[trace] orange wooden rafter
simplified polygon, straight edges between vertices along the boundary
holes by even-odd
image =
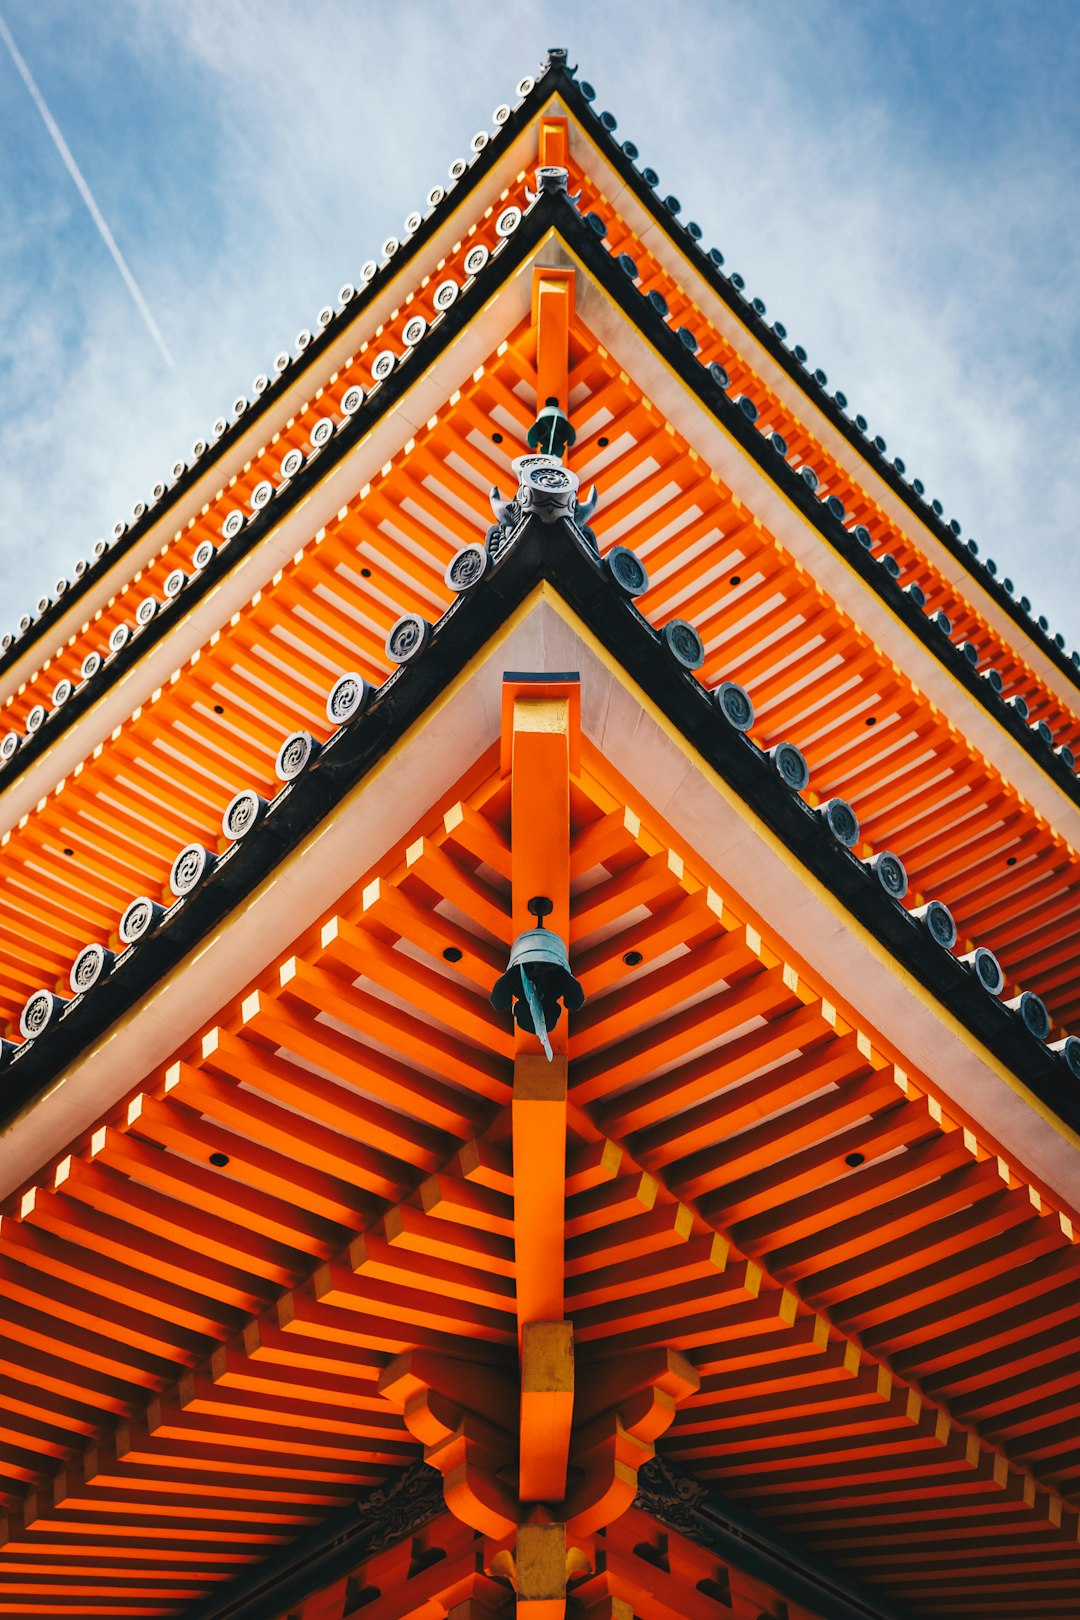
[[[956,586],[860,486],[853,453],[840,464],[799,420],[795,412],[756,374],[747,359],[712,324],[626,224],[578,161],[571,161],[572,190],[582,190],[581,210],[596,212],[607,227],[606,243],[613,256],[626,251],[638,267],[640,292],[656,291],[666,299],[672,327],[686,325],[698,339],[701,363],[720,362],[730,375],[732,395],[742,394],[755,404],[762,432],[777,432],[786,440],[792,461],[811,465],[822,481],[822,491],[838,495],[850,518],[871,530],[876,556],[888,552],[896,558],[908,578],[917,581],[926,593],[928,612],[944,611],[952,622],[956,641],[971,641],[1004,678],[1006,696],[1021,695],[1030,703],[1033,718],[1047,720],[1059,740],[1075,747],[1080,741],[1080,713],[1064,704],[1027,663],[1018,645],[1006,640],[963,596]]]

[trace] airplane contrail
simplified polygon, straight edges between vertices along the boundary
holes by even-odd
[[[175,363],[142,293],[119,248],[88,186],[2,16],[0,16],[0,36],[38,111],[108,250],[111,255],[154,342],[170,368],[175,370]]]

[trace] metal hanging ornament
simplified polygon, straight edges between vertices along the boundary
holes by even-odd
[[[549,1062],[554,1061],[549,1032],[557,1025],[563,1006],[570,1012],[579,1010],[585,999],[583,989],[571,972],[567,945],[559,935],[545,928],[543,919],[552,909],[551,901],[539,896],[529,902],[529,909],[538,920],[538,927],[522,932],[513,942],[507,969],[497,981],[491,994],[491,1003],[497,1011],[512,1010],[516,1026],[538,1037]]]
[[[527,435],[527,442],[530,448],[549,456],[562,457],[566,450],[575,443],[576,434],[568,418],[559,406],[558,399],[553,396],[548,398]]]

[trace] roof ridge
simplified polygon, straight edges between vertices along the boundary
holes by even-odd
[[[75,564],[72,581],[60,578],[51,596],[41,595],[34,613],[23,613],[16,629],[0,635],[0,674],[42,636],[109,566],[109,559],[120,557],[150,530],[182,494],[229,449],[237,436],[274,404],[287,384],[295,381],[297,363],[313,363],[348,322],[360,314],[372,295],[381,288],[387,269],[411,258],[424,246],[444,217],[448,202],[468,174],[474,179],[461,196],[467,195],[490,168],[504,130],[514,134],[527,125],[535,102],[544,99],[542,87],[551,69],[558,66],[558,53],[554,51],[536,72],[517,81],[515,104],[503,103],[492,114],[493,131],[480,130],[472,137],[470,158],[453,160],[448,169],[449,184],[433,186],[426,197],[427,212],[414,211],[406,217],[403,236],[384,238],[380,260],[368,259],[361,268],[359,284],[343,283],[335,308],[325,304],[316,317],[317,330],[301,329],[296,339],[297,354],[281,349],[273,362],[275,375],[260,373],[253,381],[254,400],[237,394],[229,420],[218,416],[207,438],[194,441],[190,461],[178,457],[168,477],[153,486],[151,501],[136,501],[131,520],[119,519],[108,538],[99,538],[93,545],[91,558],[80,558]]]
[[[745,284],[738,272],[721,273],[725,258],[718,248],[703,249],[701,228],[693,221],[677,221],[682,205],[674,195],[658,198],[659,176],[649,166],[634,167],[640,153],[633,141],[616,142],[614,114],[595,111],[596,90],[568,64],[566,48],[552,47],[536,73],[518,80],[515,104],[503,103],[493,111],[494,132],[478,131],[471,140],[472,156],[450,164],[450,187],[434,186],[427,195],[428,214],[408,214],[404,238],[387,237],[382,244],[383,261],[366,260],[360,287],[346,282],[340,291],[337,310],[325,304],[317,316],[318,332],[301,329],[295,356],[282,349],[275,359],[276,378],[262,372],[253,382],[257,404],[237,395],[231,423],[217,417],[209,439],[196,441],[191,462],[177,461],[171,470],[172,484],[155,484],[152,503],[136,502],[133,525],[122,519],[114,525],[111,539],[95,542],[93,561],[79,560],[72,583],[61,579],[52,598],[39,597],[36,615],[23,614],[17,631],[0,636],[0,675],[99,577],[111,557],[121,555],[145,535],[180,495],[230,447],[242,425],[246,428],[274,403],[302,357],[313,362],[341,329],[342,318],[358,315],[403,247],[408,259],[425,244],[442,215],[444,205],[468,173],[482,179],[502,131],[516,133],[529,122],[535,103],[556,83],[566,91],[582,126],[593,130],[634,192],[671,237],[676,221],[685,237],[678,245],[693,253],[698,269],[717,294],[909,508],[1073,684],[1080,688],[1080,649],[1066,655],[1063,635],[1051,635],[1045,616],[1032,617],[1027,596],[1015,597],[1011,579],[998,582],[994,559],[980,560],[976,542],[961,543],[962,526],[954,519],[946,525],[940,500],[927,500],[920,479],[908,480],[902,459],[887,460],[885,440],[870,437],[864,416],[847,417],[848,398],[839,390],[829,395],[824,370],[810,371],[806,352],[798,343],[787,349],[787,331],[782,322],[767,323],[765,302],[745,296]]]
[[[1018,700],[1007,701],[988,675],[973,668],[961,647],[950,639],[951,627],[941,614],[927,614],[915,594],[902,588],[882,560],[870,555],[867,531],[860,525],[849,526],[842,506],[834,496],[821,495],[802,469],[793,469],[782,455],[769,455],[770,439],[754,428],[755,410],[749,400],[729,394],[723,367],[704,367],[682,335],[669,327],[656,305],[638,297],[654,317],[655,331],[649,341],[665,343],[660,330],[668,334],[669,360],[728,431],[745,443],[770,480],[782,487],[833,550],[837,550],[913,632],[1075,802],[1080,802],[1080,787],[1070,749],[1056,750],[1052,731],[1042,721],[1029,726],[1025,708]],[[48,711],[40,704],[30,714],[24,735],[11,731],[0,739],[0,788],[13,780],[55,739],[55,728],[45,723],[63,707],[66,727],[98,694],[138,658],[144,648],[164,634],[169,615],[160,611],[149,619],[118,624],[104,656],[92,653],[84,663],[82,681]],[[316,447],[289,477],[266,489],[266,500],[254,508],[245,522],[238,510],[236,528],[226,526],[216,547],[207,541],[195,549],[192,574],[175,568],[176,591],[166,583],[163,609],[202,593],[231,565],[220,554],[228,549],[230,559],[250,550],[268,525],[277,521],[279,495],[302,493],[311,483],[308,463],[321,462],[317,478],[324,470],[329,445]],[[614,272],[617,263],[603,250],[589,221],[568,197],[552,192],[550,205],[581,226],[579,248],[586,264],[594,250],[593,272]],[[368,411],[346,414],[332,437],[340,454],[356,441]],[[524,213],[516,208],[514,227],[501,232],[496,254],[547,193],[541,191]],[[381,394],[377,415],[381,415],[384,382],[377,379],[360,403]],[[616,278],[616,286],[634,286],[628,276]],[[451,326],[461,319],[462,307],[458,303]],[[235,541],[246,530],[242,547]]]
[[[1080,688],[1080,647],[1067,652],[1064,635],[1052,632],[1044,615],[1033,616],[1027,596],[1016,597],[1012,579],[998,579],[998,566],[992,558],[982,558],[975,540],[962,541],[962,526],[955,518],[946,523],[941,500],[927,497],[921,479],[908,478],[906,464],[898,456],[889,461],[885,439],[870,435],[868,421],[860,413],[848,416],[849,401],[841,389],[829,394],[827,374],[819,368],[811,370],[806,350],[799,343],[786,348],[789,333],[781,321],[767,322],[764,301],[747,295],[744,280],[736,271],[723,274],[724,256],[718,248],[704,248],[701,228],[693,220],[681,221],[682,204],[674,195],[659,197],[659,175],[648,166],[636,167],[640,154],[635,142],[615,140],[616,120],[611,112],[595,110],[596,91],[589,82],[576,79],[576,69],[564,68],[563,76],[580,122],[607,148],[616,168],[636,196],[673,239],[676,224],[682,233],[677,244],[694,258],[695,265],[712,288],[830,421],[916,516],[1069,679]]]

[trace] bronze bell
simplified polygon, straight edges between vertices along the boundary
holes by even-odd
[[[567,946],[560,936],[544,928],[541,913],[539,927],[522,932],[513,942],[507,969],[497,981],[491,994],[491,1003],[496,1010],[504,1011],[513,1007],[514,1018],[519,1028],[532,1032],[539,1038],[549,1061],[554,1059],[548,1032],[557,1024],[561,1011],[560,999],[569,1011],[577,1011],[584,1003],[584,992],[570,970]]]
[[[548,398],[527,435],[528,447],[546,454],[561,457],[566,449],[575,443],[576,433],[565,413],[560,408],[556,396]]]

